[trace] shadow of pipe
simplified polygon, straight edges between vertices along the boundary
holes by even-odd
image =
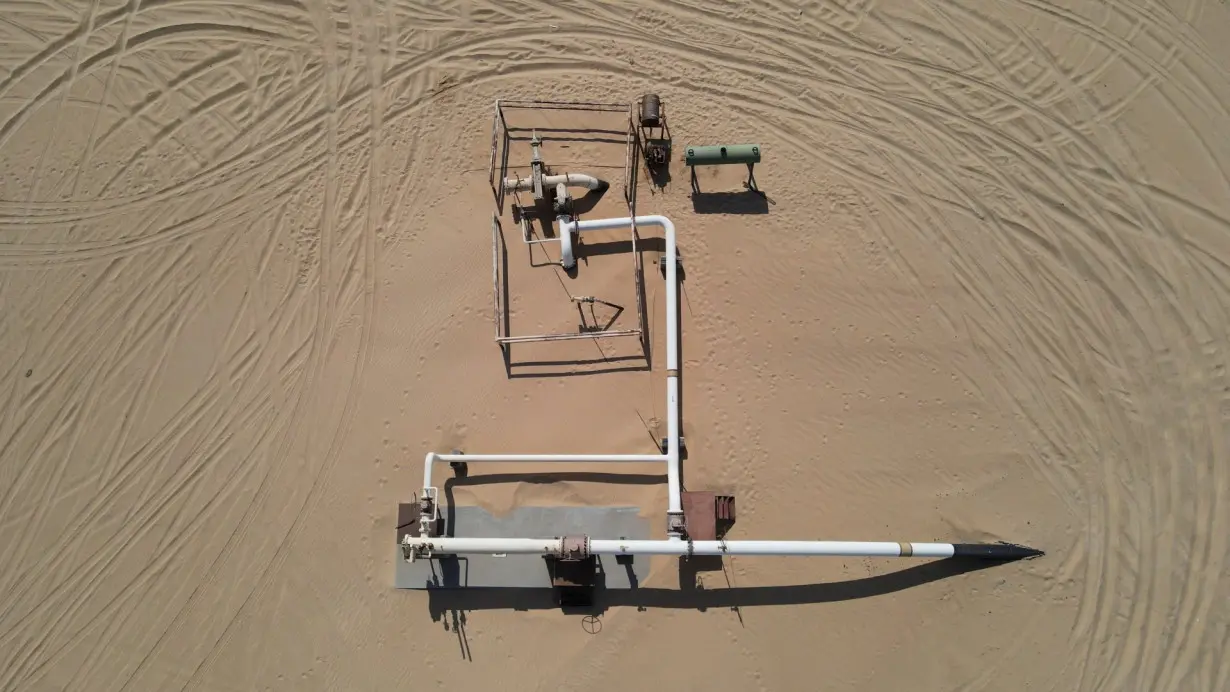
[[[608,255],[630,253],[632,249],[632,240],[621,240],[596,243],[590,242],[583,242],[578,249],[578,257],[592,257]],[[651,237],[638,239],[637,248],[642,253],[647,251],[665,253],[665,240],[660,237]]]
[[[587,190],[585,194],[579,197],[574,197],[572,203],[574,215],[580,215],[590,212],[601,200],[610,188],[609,186],[599,190]]]
[[[882,575],[839,582],[776,586],[677,589],[641,588],[626,590],[601,590],[596,594],[594,607],[586,610],[586,614],[600,614],[614,607],[634,607],[639,610],[658,609],[708,610],[716,608],[727,609],[840,602],[881,596],[1002,564],[1004,562],[963,558],[950,558],[917,565]],[[434,621],[453,611],[501,610],[557,610],[551,589],[545,588],[479,589],[428,589],[429,610]]]

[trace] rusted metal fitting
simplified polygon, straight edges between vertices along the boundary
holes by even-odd
[[[581,560],[590,557],[590,540],[588,536],[580,535],[581,536],[574,535],[561,537],[560,548],[558,558],[565,560]]]
[[[685,535],[685,518],[683,512],[677,513],[669,513],[667,519],[667,531],[668,535],[681,536]]]
[[[419,499],[419,530],[420,536],[436,536],[438,525],[438,516],[437,507],[434,496],[426,493]]]

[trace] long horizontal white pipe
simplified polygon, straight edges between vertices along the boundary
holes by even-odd
[[[668,456],[663,454],[496,454],[449,454],[427,453],[424,463],[424,488],[432,488],[432,469],[435,462],[450,462],[454,461],[471,462],[529,462],[536,463],[541,462],[610,463],[638,463],[667,461]]]
[[[605,188],[607,183],[593,176],[582,174],[567,173],[563,174],[542,176],[542,183],[544,188],[555,186],[562,183],[569,187],[582,187],[589,190],[597,190]],[[510,177],[504,180],[504,191],[525,191],[533,188],[533,178]]]
[[[755,540],[718,541],[644,540],[616,540],[592,539],[588,541],[590,555],[672,555],[793,556],[897,557],[944,558],[955,556],[955,544],[839,541],[777,541]],[[430,554],[513,554],[558,555],[563,551],[563,538],[489,538],[407,537],[406,545],[419,548]]]
[[[615,229],[635,226],[657,226],[663,228],[666,251],[666,339],[667,408],[668,428],[667,432],[668,498],[668,535],[675,540],[682,538],[682,520],[679,441],[680,431],[679,384],[678,378],[679,358],[678,333],[678,287],[676,230],[669,218],[659,215],[635,216],[577,221],[561,219],[560,239],[569,238],[571,232]]]
[[[791,556],[848,556],[899,557],[905,554],[920,557],[951,557],[954,552],[953,544],[911,543],[905,544],[888,542],[744,540],[727,542],[714,540],[693,542],[644,540],[632,541],[606,540],[592,540],[590,547],[592,553],[602,555],[637,554],[650,555],[698,555]]]

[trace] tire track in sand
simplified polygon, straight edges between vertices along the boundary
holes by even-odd
[[[79,592],[75,588],[73,592],[76,597],[74,602],[78,604],[68,610],[67,615],[70,618],[74,617],[80,610],[80,606],[88,602],[90,594],[94,592],[95,584],[91,583],[89,588],[83,592]],[[168,496],[160,502],[158,501],[153,502],[151,506],[159,508],[159,511],[173,509],[165,503],[167,500],[191,486],[181,486],[176,487],[172,485],[172,491],[173,495]],[[159,515],[156,514],[150,517],[132,517],[138,522],[137,525],[142,527],[146,530],[155,524],[153,520]],[[128,591],[131,595],[140,593],[145,582],[138,580],[131,585]],[[47,666],[56,660],[56,655],[51,655],[35,670],[45,670]],[[161,572],[161,568],[165,566],[166,562],[165,560],[153,566],[158,568],[151,572],[146,572],[151,576],[155,576]],[[132,544],[135,539],[139,538],[140,533],[125,538],[125,542],[121,549],[125,546]],[[114,557],[101,567],[104,572],[110,569],[110,564],[114,563]],[[38,654],[42,644],[36,644],[35,649],[30,653]],[[90,660],[97,660],[96,652],[95,648],[95,653],[91,653],[87,658]],[[183,314],[186,312],[180,308],[170,314]],[[220,411],[225,409],[210,405],[209,408],[215,411]],[[118,601],[112,601],[113,605],[118,604],[122,605],[125,601],[122,600]],[[65,617],[60,617],[55,620],[58,622],[66,622]],[[71,645],[75,639],[71,637],[65,646]],[[138,314],[145,311],[142,308],[134,308]],[[203,458],[207,461],[213,456],[208,455]],[[43,637],[40,641],[45,642],[50,641]],[[209,515],[201,515],[202,520]],[[156,284],[161,287],[167,284]],[[240,414],[246,411],[239,409]],[[28,670],[29,666],[23,666]],[[220,440],[224,438],[214,438]],[[201,522],[197,522],[198,527]],[[152,293],[146,295],[155,295]],[[224,426],[221,430],[225,430]]]
[[[27,656],[28,660],[50,645],[61,622],[71,621],[75,616],[90,600],[100,587],[100,582],[92,577],[105,575],[110,566],[118,561],[133,543],[159,523],[152,519],[144,519],[141,515],[155,507],[160,512],[169,508],[168,502],[189,486],[179,485],[171,496],[151,498],[149,503],[137,502],[135,512],[131,510],[124,524],[135,527],[133,533],[123,534],[124,542],[116,551],[108,553],[106,545],[95,555],[108,555],[106,563],[98,570],[98,563],[88,559],[80,562],[80,554],[75,551],[68,551],[79,561],[78,584],[68,592],[75,600],[43,633],[41,638]],[[160,321],[173,320],[172,332],[180,330],[188,317],[196,312],[203,298],[199,291],[190,291],[180,295],[178,300],[185,302],[177,309],[160,312]],[[130,348],[124,360],[131,361],[137,354],[144,353],[146,349],[139,343]],[[214,261],[222,258],[234,247],[233,243],[220,247]],[[125,363],[121,361],[104,369],[109,373],[125,370]],[[39,668],[44,668],[56,660],[58,654],[53,653],[44,659]],[[81,543],[76,531],[63,533],[66,539]],[[140,580],[129,585],[128,590],[140,591]],[[210,282],[198,281],[194,283],[198,288],[208,286]],[[77,639],[74,635],[60,649],[70,646]],[[200,478],[199,474],[190,474],[186,477],[191,481]],[[65,553],[59,552],[52,554],[62,561]],[[79,632],[88,631],[93,620],[85,625]],[[135,311],[137,315],[147,314],[149,310],[142,309]],[[96,655],[96,649],[89,653],[87,660],[93,659]],[[132,398],[134,404],[142,402],[139,395]],[[81,578],[85,575],[91,575],[90,580],[82,583]],[[24,668],[24,664],[14,669],[19,675]],[[161,348],[166,349],[175,340],[171,339]],[[107,623],[108,628],[114,627],[116,619]],[[113,448],[118,451],[122,446],[117,441]],[[213,260],[204,266],[214,265]],[[154,467],[155,474],[160,465]],[[117,438],[123,440],[122,434]]]
[[[357,384],[362,382],[370,354],[370,336],[375,324],[376,250],[376,229],[372,226],[378,203],[379,158],[375,153],[381,137],[383,119],[382,102],[379,95],[383,86],[376,54],[370,51],[367,55],[369,63],[370,135],[373,153],[369,168],[368,204],[361,232],[363,287],[363,302],[358,351],[352,375],[346,379],[346,390],[338,424],[334,429],[319,468],[303,502],[286,533],[278,543],[269,562],[265,565],[252,590],[228,621],[218,639],[187,680],[182,689],[194,688],[198,683],[201,674],[208,671],[233,634],[233,628],[241,619],[251,604],[259,602],[272,585],[271,577],[285,563],[287,551],[302,530],[305,521],[321,498],[323,483],[329,476],[340,455],[342,443],[349,431],[357,400]],[[326,76],[335,71],[336,47],[331,16],[316,16],[320,26],[326,64]],[[326,136],[330,139],[331,164],[336,165],[337,135],[335,118]],[[327,284],[326,257],[331,251],[328,240],[322,231],[322,284]],[[336,333],[331,318],[324,321],[330,328],[321,346],[330,350]],[[327,186],[324,224],[332,224],[333,205],[329,202],[330,194]],[[330,114],[335,116],[336,106],[332,98],[336,93],[328,85]],[[368,46],[376,46],[375,36],[368,36]],[[374,31],[369,16],[368,29]]]
[[[1119,187],[1119,191],[1129,191],[1129,200],[1140,216],[1145,228],[1149,229],[1150,235],[1163,238],[1167,235],[1163,230],[1162,225],[1141,197],[1130,192],[1134,187],[1132,182],[1120,175],[1117,180],[1110,181]],[[1114,239],[1119,232],[1117,228],[1113,230],[1105,214],[1099,213],[1097,208],[1092,208],[1095,217],[1099,216],[1103,219],[1101,223],[1105,237],[1113,243],[1114,255],[1105,256],[1109,258],[1118,255],[1123,256],[1125,242]],[[1074,190],[1071,169],[1067,169],[1061,178],[1062,186],[1070,200],[1079,200],[1081,195]],[[1135,669],[1130,665],[1136,662],[1130,660],[1130,656],[1119,657],[1111,656],[1111,666],[1116,666],[1117,673],[1121,675]],[[1108,527],[1113,521],[1118,521],[1126,510],[1120,506],[1112,507],[1108,505],[1104,517],[1104,521]],[[1184,319],[1181,307],[1176,300],[1168,300],[1167,311],[1177,318]],[[1141,266],[1143,261],[1142,256],[1138,255],[1129,262],[1118,264],[1126,272]],[[1197,562],[1197,567],[1206,567],[1202,570],[1206,576],[1206,580],[1215,578],[1217,571]],[[1095,588],[1099,584],[1101,575],[1091,572],[1088,576],[1088,583]],[[1107,322],[1094,311],[1086,311],[1091,316],[1103,324],[1099,331],[1105,332]],[[1075,134],[1069,126],[1060,123],[1060,134],[1071,137]],[[1112,477],[1105,477],[1105,489],[1114,489],[1118,482]],[[1114,294],[1108,283],[1103,282],[1105,297],[1113,299]],[[1097,147],[1085,136],[1085,147],[1093,154]],[[1149,300],[1152,290],[1137,291],[1137,296]],[[1205,598],[1210,597],[1214,591],[1206,586],[1201,591]],[[1053,148],[1049,152],[1052,160],[1063,160]],[[1223,532],[1215,527],[1213,533],[1215,540],[1221,539]],[[1144,336],[1144,331],[1139,327],[1131,327],[1138,337]],[[1103,623],[1107,622],[1105,618],[1110,617],[1106,612],[1095,616]],[[1106,197],[1105,193],[1095,189],[1095,200]],[[1114,428],[1123,429],[1127,424],[1121,421],[1112,424]],[[1115,434],[1107,428],[1103,428],[1103,433],[1100,437],[1111,436]],[[1081,302],[1091,301],[1091,294],[1085,292]],[[1144,642],[1145,646],[1156,650],[1156,643]],[[1186,650],[1191,652],[1190,646],[1180,648],[1172,648],[1171,651]],[[1073,343],[1074,333],[1069,331],[1068,344]],[[1143,553],[1140,558],[1146,562],[1149,561],[1148,553]],[[1121,351],[1118,359],[1121,363],[1126,359]],[[1036,110],[1028,115],[1045,116]],[[1118,314],[1125,316],[1130,314],[1121,309]],[[1108,549],[1103,555],[1105,559],[1111,556]],[[1037,427],[1042,428],[1047,424],[1039,422]],[[1098,640],[1100,636],[1094,635],[1090,640]],[[1203,483],[1196,487],[1207,488]],[[1100,681],[1092,686],[1100,687]],[[1199,514],[1207,516],[1203,510]],[[1148,278],[1147,270],[1143,277]],[[1207,326],[1210,321],[1203,320]],[[1146,593],[1149,586],[1145,583]],[[1155,288],[1162,284],[1154,284]],[[1224,329],[1224,321],[1220,328]],[[950,112],[945,115],[954,115]],[[1174,271],[1163,269],[1161,271]],[[1198,521],[1196,525],[1203,523]],[[1188,600],[1185,596],[1183,600]]]
[[[1082,689],[1109,689],[1130,679],[1150,680],[1154,689],[1210,688],[1228,674],[1215,661],[1219,638],[1214,626],[1193,627],[1190,614],[1205,611],[1213,624],[1225,616],[1215,602],[1217,563],[1224,555],[1224,455],[1217,425],[1223,422],[1208,387],[1224,382],[1225,302],[1228,260],[1199,231],[1173,228],[1174,212],[1224,231],[1226,210],[1129,171],[1120,157],[1132,147],[1108,126],[1127,114],[1126,104],[1177,79],[1176,94],[1225,120],[1216,87],[1194,84],[1182,61],[1201,56],[1200,46],[1158,6],[1123,6],[1135,18],[1126,35],[1092,38],[1116,53],[1097,69],[1127,61],[1145,68],[1147,82],[1110,104],[1083,99],[1091,77],[1065,73],[1039,44],[1004,31],[960,26],[973,9],[944,5],[911,45],[880,47],[863,34],[899,25],[899,5],[863,3],[829,15],[802,13],[799,30],[774,24],[796,9],[782,4],[730,21],[711,6],[674,4],[666,13],[680,20],[631,36],[639,23],[616,6],[478,9],[471,16],[527,19],[445,40],[420,55],[353,82],[336,68],[324,71],[333,110],[296,117],[251,148],[241,144],[186,185],[208,198],[209,188],[274,151],[292,161],[315,148],[304,133],[324,125],[329,139],[322,164],[333,181],[339,152],[372,143],[365,191],[333,188],[321,218],[335,242],[320,242],[321,280],[316,284],[317,318],[306,353],[306,383],[293,398],[295,419],[314,410],[307,402],[341,333],[338,321],[362,286],[364,326],[353,382],[361,380],[373,313],[374,272],[349,277],[348,248],[357,247],[363,271],[374,270],[375,239],[403,210],[379,212],[381,120],[412,113],[430,96],[386,109],[378,95],[383,88],[415,90],[423,74],[440,67],[461,72],[458,84],[473,87],[530,75],[611,74],[659,79],[678,92],[739,100],[731,111],[762,123],[768,137],[848,174],[848,182],[882,210],[891,268],[919,293],[927,290],[907,258],[892,257],[893,234],[909,234],[944,249],[962,295],[944,318],[957,333],[968,333],[986,361],[1013,364],[998,382],[973,383],[1019,413],[1037,439],[1033,468],[1071,508],[1089,507],[1081,535],[1038,568],[1052,571],[1034,617],[1043,618],[1072,581],[1087,588],[1068,659],[1054,666]],[[251,589],[185,685],[201,685],[233,651],[319,500],[353,412],[353,383],[337,427],[324,433],[323,455],[312,455],[312,485],[272,557],[238,589]],[[193,594],[124,685],[163,665],[168,638],[186,636],[209,598]],[[203,429],[226,430],[215,418],[233,392],[219,383],[188,417]],[[1012,646],[996,655],[965,687],[986,689],[1031,631],[1027,622]],[[662,51],[663,65],[622,68],[610,55],[620,45]],[[369,100],[372,111],[368,136],[339,137],[339,117]],[[705,33],[736,30],[762,54],[752,61],[732,55]],[[474,62],[508,49],[512,56],[541,53],[504,72]],[[1130,36],[1176,36],[1161,58],[1138,50]],[[226,547],[238,546],[272,492],[263,483],[240,531]],[[193,459],[227,450],[220,432],[204,435],[192,448]],[[1031,54],[1045,74],[1023,84],[1013,75],[1021,55]],[[121,465],[113,490],[144,475],[143,459]],[[1106,34],[1112,29],[1065,9],[1082,31]],[[544,11],[562,27],[557,36],[534,26],[534,13]],[[104,665],[99,649],[91,649],[78,681]],[[210,565],[203,584],[222,578],[229,552]],[[978,62],[961,71],[940,58],[947,51]],[[282,460],[301,428],[272,443]],[[1166,566],[1186,561],[1199,575],[1165,574]],[[129,590],[105,611],[115,615],[136,597]],[[403,184],[391,197],[418,204],[414,190]],[[47,671],[55,659],[30,659],[26,671]],[[1206,155],[1224,178],[1220,152],[1206,144]],[[280,163],[252,177],[265,183],[282,170]],[[288,185],[266,191],[278,203],[291,193]],[[425,155],[410,154],[407,169],[421,171]],[[380,41],[360,27],[362,51]],[[1047,79],[1066,86],[1034,98]],[[603,20],[603,30],[576,22],[577,11],[588,21]],[[132,622],[118,619],[104,632],[118,633]],[[87,201],[68,213],[99,214]],[[204,525],[177,518],[172,523],[195,531]],[[713,71],[712,85],[697,77],[701,66]],[[159,239],[177,243],[197,238],[194,233]],[[1169,609],[1181,615],[1178,625],[1160,618]],[[1041,2],[1021,6],[1053,17]],[[169,445],[182,421],[161,434]],[[358,245],[348,235],[361,215]],[[154,584],[156,573],[145,572],[140,585]],[[1160,527],[1157,537],[1140,534],[1149,525]],[[345,51],[340,34],[327,45]],[[854,144],[825,137],[837,131]]]
[[[1090,580],[1096,585],[1098,580],[1092,579]],[[1113,482],[1107,485],[1113,488],[1114,484]],[[1140,204],[1140,200],[1136,200],[1138,205]],[[1147,215],[1148,211],[1147,208],[1144,210]],[[1158,226],[1154,225],[1155,232]],[[1215,574],[1216,572],[1212,570],[1211,574]],[[1210,591],[1206,590],[1206,593],[1211,593]],[[1180,649],[1171,649],[1174,650],[1182,650]],[[1090,576],[1096,576],[1095,574]],[[1121,667],[1120,670],[1124,670]]]

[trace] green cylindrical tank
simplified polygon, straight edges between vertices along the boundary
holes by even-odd
[[[760,146],[756,144],[734,144],[732,145],[695,146],[688,146],[685,150],[685,162],[687,166],[704,165],[737,164],[752,164],[759,163],[761,159]]]

